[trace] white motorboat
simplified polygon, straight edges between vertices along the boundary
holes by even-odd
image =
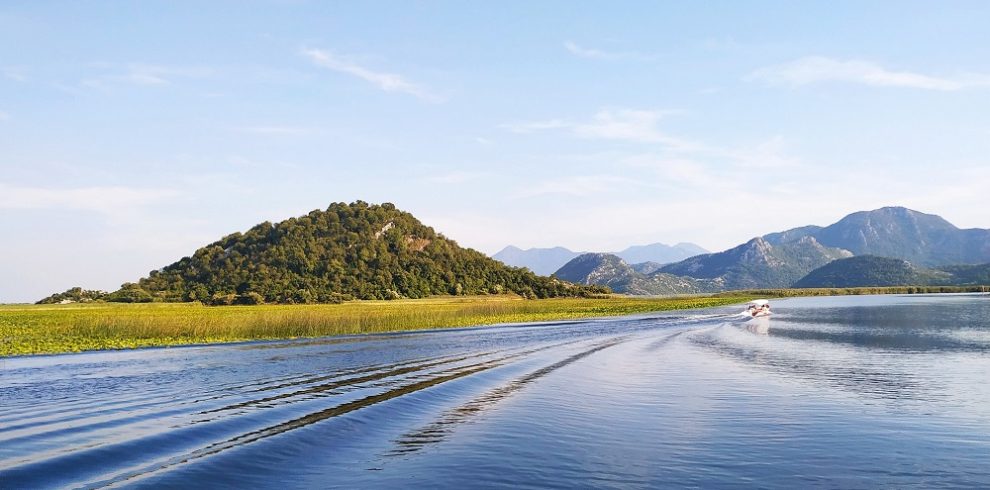
[[[755,300],[748,303],[747,308],[739,315],[745,317],[754,318],[769,317],[772,313],[770,307],[769,300],[761,299]]]

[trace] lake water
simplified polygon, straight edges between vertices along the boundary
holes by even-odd
[[[0,488],[100,487],[361,488],[433,487],[594,488],[699,487],[741,488],[990,487],[990,295],[907,295],[784,299],[773,303],[775,314],[767,323],[742,323],[732,317],[741,307],[588,321],[313,340],[0,359]]]

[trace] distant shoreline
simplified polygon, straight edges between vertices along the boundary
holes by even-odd
[[[340,335],[368,334],[548,321],[570,320],[722,306],[741,303],[759,297],[771,298],[877,294],[921,294],[990,292],[989,286],[953,287],[902,287],[791,289],[762,289],[676,297],[657,297],[613,296],[605,298],[565,298],[528,300],[512,295],[451,297],[381,301],[354,301],[340,304],[228,306],[210,307],[195,303],[77,303],[58,305],[0,304],[0,357],[67,353],[98,350],[112,350],[322,337]]]

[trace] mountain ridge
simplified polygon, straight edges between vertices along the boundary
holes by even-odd
[[[637,270],[615,254],[603,253],[585,253],[571,260],[554,274],[558,278],[579,284],[606,286],[617,292],[636,295],[665,295],[703,292],[710,288],[704,281],[658,272],[645,274]]]
[[[659,242],[645,245],[634,245],[618,252],[576,252],[560,246],[547,248],[535,248],[523,249],[509,244],[491,257],[513,267],[526,267],[538,274],[549,275],[554,273],[569,261],[580,255],[588,253],[604,253],[617,256],[631,264],[635,263],[654,262],[665,264],[678,261],[702,253],[708,253],[705,249],[695,244],[687,242],[680,242],[675,245],[668,245]]]
[[[990,229],[960,229],[940,216],[925,213],[898,206],[891,206],[868,211],[855,212],[826,227],[811,225],[765,235],[763,239],[779,244],[810,236],[827,246],[846,249],[856,255],[871,255],[903,259],[924,266],[933,266],[957,264],[976,264],[990,262]]]

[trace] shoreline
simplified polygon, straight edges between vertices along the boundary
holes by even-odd
[[[532,300],[507,295],[503,296],[439,297],[410,300],[358,301],[326,305],[270,305],[210,307],[195,303],[78,303],[62,305],[0,305],[0,358],[98,351],[281,340],[390,333],[574,320],[722,306],[746,302],[749,296],[716,297],[704,296],[652,298],[623,296],[603,298],[561,298]]]
[[[890,287],[746,290],[703,295],[652,297],[614,295],[604,298],[561,298],[529,300],[513,295],[472,296],[453,296],[381,301],[355,301],[338,304],[225,306],[205,306],[199,303],[76,303],[61,305],[0,305],[0,359],[25,356],[66,354],[79,352],[222,344],[391,333],[575,320],[723,306],[742,303],[760,297],[768,298],[876,294],[986,293],[990,288],[984,286],[962,287],[904,287]]]

